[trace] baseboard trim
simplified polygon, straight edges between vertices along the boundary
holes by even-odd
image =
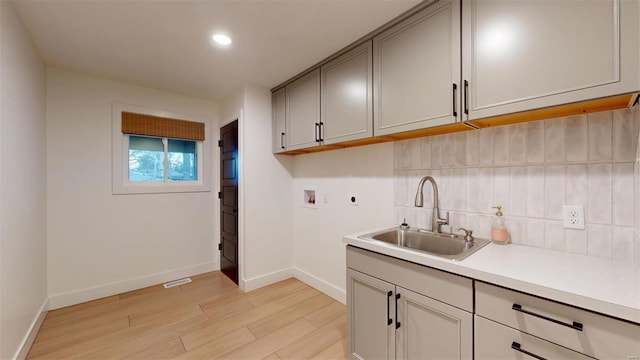
[[[342,304],[346,304],[346,291],[337,287],[334,285],[311,274],[299,268],[295,267],[293,270],[293,276],[299,280],[313,287],[327,295],[342,303]]]
[[[200,264],[158,273],[143,276],[125,280],[69,292],[50,296],[49,299],[49,309],[52,310],[85,302],[134,290],[190,276],[194,276],[200,274],[212,271],[218,270],[217,263],[213,262]]]
[[[246,292],[260,288],[274,283],[294,277],[293,272],[293,268],[288,268],[280,270],[259,276],[249,279],[244,279],[240,282],[240,286],[241,290]]]
[[[15,360],[25,360],[35,340],[37,334],[45,318],[48,311],[49,305],[49,300],[50,299],[46,298],[43,303],[39,310],[37,315],[32,322],[27,333],[25,336],[14,357]]]

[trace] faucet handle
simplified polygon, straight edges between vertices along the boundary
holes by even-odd
[[[459,228],[455,230],[457,231],[456,232],[460,231],[464,231],[465,233],[464,239],[468,242],[473,242],[474,240],[473,236],[472,235],[473,230],[468,230],[463,228]]]
[[[446,211],[446,217],[444,218],[439,218],[441,217],[437,216],[437,223],[440,225],[449,225],[449,211]],[[439,213],[438,214],[439,216]]]
[[[400,230],[409,230],[410,228],[411,227],[407,224],[406,219],[405,217],[403,220],[403,223],[399,226]]]

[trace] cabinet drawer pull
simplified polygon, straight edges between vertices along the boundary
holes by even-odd
[[[319,133],[320,125],[319,123],[315,123],[315,141],[317,142],[321,141],[319,139]]]
[[[390,301],[393,293],[392,291],[388,291],[387,296],[388,296],[387,303],[387,325],[390,326],[393,322],[393,321],[390,317]]]
[[[320,141],[324,141],[324,123],[322,122],[320,122],[319,140]]]
[[[583,331],[583,324],[575,321],[571,324],[554,319],[522,309],[521,305],[515,303],[511,306],[513,310],[527,314],[536,317],[555,323],[561,325],[571,328],[578,331]]]
[[[469,89],[469,84],[467,80],[464,80],[464,112],[467,116],[469,114],[468,105],[468,100],[469,94],[468,87]]]
[[[398,292],[395,297],[396,301],[395,306],[395,316],[396,324],[395,328],[397,329],[400,328],[401,324],[399,320],[398,319],[398,300],[399,300],[401,296]]]
[[[520,344],[516,342],[512,342],[511,348],[517,351],[525,354],[536,359],[542,360],[546,360],[546,358],[539,356],[523,349],[522,349]]]
[[[285,149],[285,134],[283,131],[281,134],[281,148],[284,149]]]
[[[457,117],[457,84],[453,83],[452,98],[453,96],[453,111],[452,113],[453,117]]]

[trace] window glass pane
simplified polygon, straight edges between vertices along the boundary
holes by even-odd
[[[144,137],[131,135],[129,138],[129,181],[164,181],[164,146],[161,138]]]
[[[196,141],[186,140],[182,140],[168,139],[168,166],[169,170],[168,179],[171,181],[196,181],[198,176],[197,165],[197,152]]]

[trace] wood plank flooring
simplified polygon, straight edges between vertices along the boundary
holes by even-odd
[[[346,359],[346,325],[345,306],[311,287],[295,279],[290,279],[246,293],[239,290],[235,284],[218,271],[192,277],[192,283],[168,289],[158,285],[49,312],[28,355],[29,359]]]

